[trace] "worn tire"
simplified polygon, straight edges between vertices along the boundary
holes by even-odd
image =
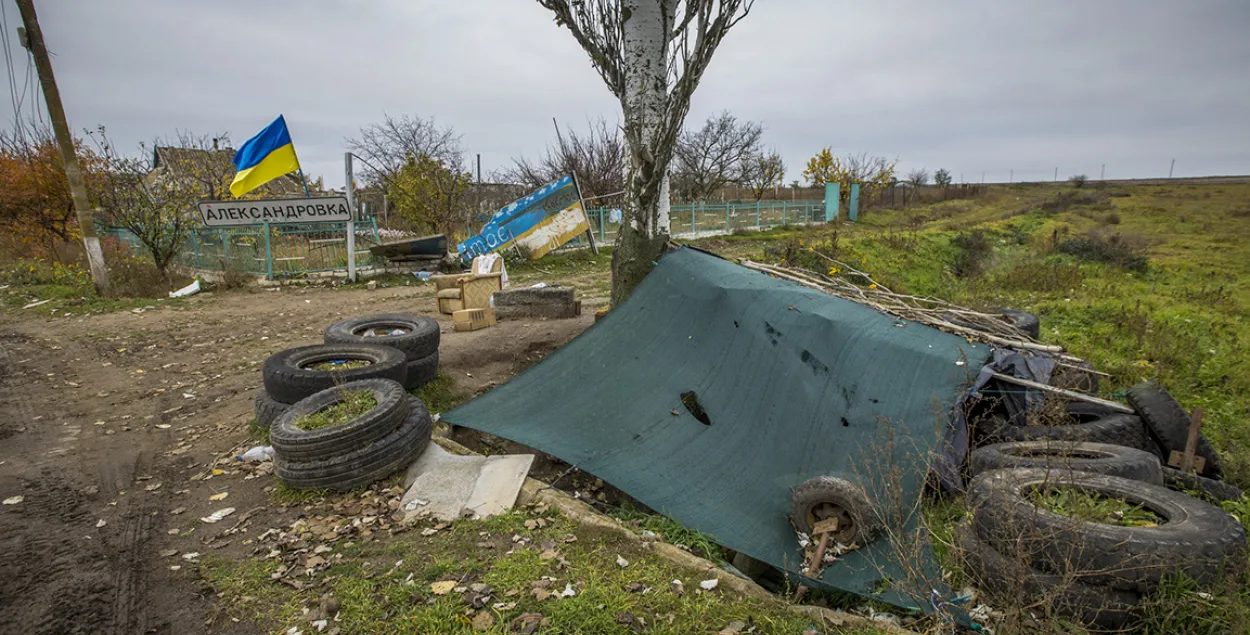
[[[1080,362],[1080,369],[1061,366],[1056,366],[1050,375],[1049,385],[1059,388],[1092,394],[1097,393],[1099,384],[1099,376],[1090,371],[1096,370],[1090,362]]]
[[[369,445],[393,432],[409,415],[410,407],[409,396],[400,384],[390,380],[371,379],[352,383],[319,392],[293,405],[272,424],[270,431],[270,440],[276,456],[289,461],[322,459],[340,455]],[[303,430],[295,426],[295,421],[305,415],[314,413],[339,402],[343,390],[372,390],[378,406],[364,414],[341,424],[317,430]]]
[[[1172,451],[1184,452],[1191,420],[1189,416],[1166,390],[1154,382],[1147,382],[1130,388],[1127,392],[1127,400],[1146,424],[1147,429],[1163,453],[1165,460]],[[1220,464],[1218,455],[1205,436],[1200,435],[1198,439],[1196,455],[1205,458],[1205,464],[1201,474],[1209,477],[1218,479],[1221,473]]]
[[[1021,310],[1006,308],[1000,308],[995,311],[1003,316],[1003,320],[1026,334],[1036,341],[1040,335],[1040,321],[1037,315]]]
[[[983,472],[1007,468],[1037,468],[1070,472],[1082,472],[1111,475],[1158,485],[1163,485],[1163,476],[1159,460],[1155,455],[1138,449],[1103,443],[1041,440],[1001,443],[984,446],[974,451],[971,458],[971,472],[974,476]]]
[[[1239,500],[1244,492],[1240,488],[1223,482],[1186,472],[1171,467],[1163,466],[1162,471],[1165,486],[1171,489],[1179,491],[1196,491],[1201,492],[1213,499],[1223,501]]]
[[[414,390],[429,383],[435,379],[438,373],[439,359],[438,351],[435,351],[433,354],[407,363],[407,378],[405,384],[405,388],[409,390]]]
[[[290,486],[301,489],[330,489],[344,491],[379,480],[412,463],[428,446],[432,433],[431,417],[424,403],[414,397],[409,397],[409,412],[405,420],[386,436],[369,445],[324,459],[308,461],[294,461],[279,457],[274,461],[275,474]]]
[[[437,320],[413,314],[392,313],[390,314],[374,314],[350,318],[333,323],[324,331],[324,342],[329,343],[369,343],[386,345],[402,351],[410,362],[427,357],[438,350],[441,334]],[[402,334],[379,336],[368,336],[363,333],[376,328],[395,328],[404,330]]]
[[[1129,447],[1150,452],[1155,452],[1155,445],[1148,435],[1141,420],[1136,416],[1120,413],[1116,413],[1087,422],[1055,426],[1009,426],[1000,430],[999,436],[1005,441],[1053,440],[1104,443]]]
[[[993,599],[1010,603],[1031,603],[1040,598],[1048,598],[1057,613],[1086,625],[1106,629],[1125,629],[1133,623],[1132,610],[1139,604],[1141,597],[1135,592],[1088,585],[1034,569],[1018,559],[1003,555],[977,536],[971,524],[963,524],[956,528],[956,544],[960,548],[964,569],[977,583],[979,588]]]
[[[267,394],[263,389],[257,392],[254,401],[254,412],[257,427],[264,429],[269,429],[272,423],[283,413],[289,408],[289,404],[282,403],[275,400]]]
[[[822,476],[809,479],[794,490],[791,501],[791,512],[793,524],[800,532],[810,535],[815,522],[826,518],[820,509],[823,504],[836,505],[844,512],[843,519],[850,521],[850,528],[842,527],[832,537],[839,543],[865,545],[874,538],[881,528],[881,520],[862,487],[842,478]]]
[[[375,378],[392,380],[403,384],[406,378],[406,359],[403,353],[391,347],[374,344],[321,344],[288,349],[274,354],[265,360],[263,368],[263,380],[265,391],[276,401],[287,404],[293,404],[320,391],[345,383]],[[345,370],[313,370],[305,367],[312,364],[340,359],[369,361],[369,366]]]
[[[1051,573],[1076,577],[1086,583],[1146,593],[1154,589],[1166,573],[1181,572],[1199,584],[1212,584],[1226,568],[1244,564],[1246,544],[1245,529],[1234,517],[1201,500],[1158,486],[1113,476],[1079,473],[1064,474],[1036,469],[988,471],[973,479],[968,492],[978,535],[1001,552],[1027,554],[1032,566]],[[1125,527],[1084,521],[1057,514],[1031,503],[1027,492],[1039,487],[1065,487],[1141,505],[1165,519],[1155,527]]]

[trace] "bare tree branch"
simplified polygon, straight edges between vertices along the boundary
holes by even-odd
[[[588,133],[557,134],[557,145],[548,147],[545,154],[534,163],[523,157],[513,159],[513,166],[498,173],[501,180],[521,184],[535,188],[555,180],[566,174],[576,173],[583,197],[597,199],[597,205],[610,204],[620,196],[607,199],[601,197],[624,191],[625,164],[624,143],[618,127],[608,125],[604,119],[590,122]]]
[[[709,118],[702,128],[696,131],[685,131],[679,138],[672,167],[673,185],[676,195],[688,201],[707,200],[727,184],[744,182],[748,172],[750,160],[759,153],[763,129],[758,122],[739,122],[728,110]]]

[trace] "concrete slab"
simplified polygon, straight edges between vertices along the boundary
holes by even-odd
[[[410,514],[427,516],[446,521],[462,517],[464,510],[470,510],[478,518],[493,516],[512,508],[534,459],[534,455],[462,456],[451,454],[437,444],[432,444],[407,471],[405,481],[407,489],[402,499],[402,508]]]

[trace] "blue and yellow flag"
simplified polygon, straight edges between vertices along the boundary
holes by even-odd
[[[233,161],[237,171],[230,188],[231,193],[237,197],[241,196],[274,179],[301,169],[284,119],[281,115],[257,135],[243,143],[234,156]]]

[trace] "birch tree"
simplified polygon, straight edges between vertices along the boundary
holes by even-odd
[[[690,100],[717,47],[728,31],[749,13],[754,0],[538,0],[539,4],[553,12],[558,25],[568,28],[622,107],[627,159],[623,223],[613,249],[611,303],[620,303],[649,272],[668,242],[670,229],[668,172],[675,146],[690,105]]]

